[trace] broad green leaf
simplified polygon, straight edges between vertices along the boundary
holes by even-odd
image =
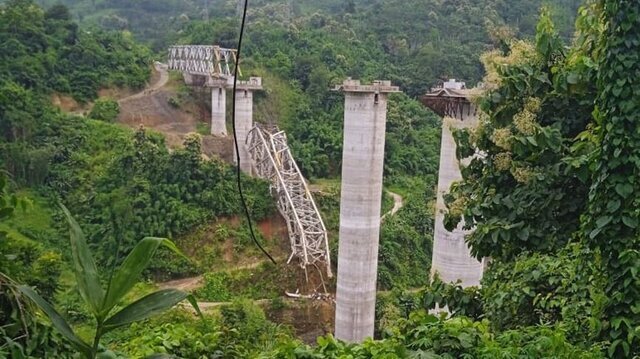
[[[638,226],[638,219],[634,217],[622,216],[622,222],[627,226],[631,228],[637,228]]]
[[[617,339],[611,344],[608,351],[609,357],[613,357],[614,352],[615,354],[616,349],[620,344],[622,341],[621,339]]]
[[[101,307],[104,297],[104,293],[100,284],[100,280],[95,263],[90,252],[83,233],[78,224],[64,205],[59,204],[65,214],[70,225],[70,238],[72,254],[74,265],[74,270],[80,293],[83,298],[92,310],[94,314],[98,315],[101,311]]]
[[[138,242],[137,244],[114,274],[109,284],[101,314],[105,317],[109,312],[131,289],[138,281],[141,274],[148,265],[160,245],[164,245],[181,256],[184,256],[175,245],[174,243],[169,240],[164,238],[147,237]]]
[[[132,303],[115,314],[104,322],[104,331],[106,332],[131,323],[149,318],[171,308],[189,296],[189,293],[174,289],[163,289],[150,294]]]
[[[203,318],[203,315],[199,307],[196,299],[194,295],[190,294],[187,297],[187,299],[192,306],[195,310],[199,317]]]
[[[612,218],[611,216],[605,216],[598,218],[598,220],[596,222],[597,228],[601,228],[605,226],[609,223],[611,222]]]
[[[580,78],[580,75],[574,72],[570,72],[567,77],[567,82],[570,84],[574,85],[578,83]]]
[[[612,213],[618,210],[619,209],[621,205],[621,201],[616,199],[614,200],[610,200],[607,205],[607,211],[611,213]]]
[[[21,285],[16,287],[17,289],[31,299],[50,319],[54,327],[66,338],[72,343],[77,350],[87,354],[91,352],[91,347],[77,336],[69,325],[59,313],[50,304],[34,291],[30,286]]]
[[[633,187],[631,184],[625,183],[623,184],[617,184],[615,187],[615,191],[621,196],[625,198],[627,198],[633,191]]]

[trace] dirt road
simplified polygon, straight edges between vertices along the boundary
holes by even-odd
[[[396,193],[389,191],[386,192],[391,195],[394,201],[394,205],[392,209],[386,213],[381,217],[381,221],[382,221],[388,216],[390,216],[396,214],[404,205],[403,197]]]

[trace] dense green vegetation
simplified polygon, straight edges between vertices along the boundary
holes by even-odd
[[[579,35],[572,49],[565,49],[550,20],[545,17],[539,22],[535,44],[515,43],[507,56],[497,53],[486,56],[493,85],[481,104],[488,117],[477,130],[457,133],[461,158],[481,152],[487,156],[474,158],[463,174],[464,180],[455,189],[449,199],[449,224],[453,225],[463,218],[467,226],[477,228],[468,240],[476,257],[490,256],[494,261],[484,282],[483,291],[489,291],[484,307],[498,299],[493,291],[518,283],[523,292],[512,289],[498,298],[526,305],[525,297],[533,300],[528,307],[498,310],[501,319],[492,323],[504,327],[542,320],[567,329],[569,341],[588,343],[603,341],[608,343],[607,355],[615,357],[637,356],[637,337],[634,331],[637,316],[632,309],[636,302],[637,284],[635,272],[637,247],[635,243],[637,225],[632,202],[636,200],[634,183],[633,124],[637,99],[630,99],[633,83],[629,83],[625,74],[637,65],[635,47],[638,40],[638,3],[594,1],[584,9],[578,22]]]
[[[283,22],[254,21],[250,23],[245,41],[243,71],[245,75],[259,75],[265,78],[266,94],[258,94],[256,119],[262,123],[277,124],[286,131],[296,160],[304,174],[311,179],[340,176],[342,148],[343,95],[329,89],[349,75],[368,81],[389,76],[388,68],[393,66],[380,44],[372,37],[361,40],[353,34],[349,26],[329,17],[319,23],[316,15],[298,17],[298,27],[292,27]],[[380,285],[384,288],[420,286],[426,283],[426,273],[430,265],[432,202],[438,163],[440,120],[416,101],[405,94],[393,95],[389,100],[385,154],[385,185],[400,191],[411,208],[399,212],[397,217],[385,222],[382,238]],[[196,21],[189,23],[176,41],[183,43],[208,43],[215,39],[223,46],[234,46],[237,24],[233,18],[209,23]],[[337,245],[337,223],[334,223],[332,240]],[[260,17],[261,12],[267,9],[257,7],[255,16]],[[339,205],[333,204],[331,211],[339,211]],[[325,211],[327,217],[332,218],[336,215]]]
[[[221,310],[218,316],[205,315],[205,320],[194,320],[192,315],[176,313],[169,317],[156,320],[146,325],[136,325],[116,337],[124,344],[121,348],[138,357],[159,352],[186,358],[196,358],[202,355],[216,355],[221,358],[347,358],[363,359],[368,358],[459,358],[463,357],[484,358],[522,357],[531,358],[602,358],[597,347],[586,350],[567,343],[564,333],[545,326],[527,328],[520,331],[507,331],[497,336],[492,335],[486,322],[474,322],[463,317],[445,321],[427,314],[422,310],[412,313],[409,318],[400,320],[387,339],[380,341],[367,340],[362,345],[346,344],[329,336],[318,339],[317,347],[313,348],[291,338],[291,334],[284,328],[276,326],[266,321],[262,312],[246,302],[240,302]]]
[[[397,82],[412,96],[423,92],[443,76],[457,76],[474,84],[482,78],[482,68],[478,56],[493,45],[490,33],[506,31],[505,25],[510,26],[514,34],[523,38],[535,34],[536,15],[543,4],[551,7],[561,34],[567,39],[572,37],[576,12],[581,0],[521,0],[516,4],[508,0],[443,1],[431,0],[374,0],[325,1],[258,0],[250,2],[249,17],[249,28],[261,25],[271,28],[282,26],[296,33],[314,28],[325,28],[331,37],[346,38],[365,43],[369,47],[359,56],[374,57],[386,66],[380,70],[385,72],[385,77]],[[154,50],[162,50],[175,39],[172,34],[183,31],[197,21],[207,18],[217,21],[238,15],[238,1],[225,0],[193,1],[164,0],[160,1],[83,0],[79,1],[63,0],[82,24],[89,24],[107,29],[128,30],[141,40],[150,43]],[[207,44],[213,41],[231,45],[235,40],[236,31],[232,30],[225,37],[205,38]],[[324,65],[332,68],[333,62],[344,60],[330,57],[330,52],[325,52]],[[278,48],[276,43],[266,42],[261,44],[264,51],[273,46]],[[363,77],[358,68],[351,65],[354,77]],[[41,5],[52,6],[55,2],[50,0],[40,0]],[[277,50],[268,54],[281,58]],[[235,17],[233,24],[238,25]]]
[[[21,285],[16,288],[36,304],[49,318],[54,326],[76,350],[86,358],[95,358],[101,351],[99,347],[102,336],[109,332],[135,322],[145,320],[174,306],[186,298],[190,300],[199,313],[198,307],[193,296],[185,292],[174,289],[164,289],[149,294],[122,308],[117,308],[117,312],[113,313],[127,294],[132,290],[142,273],[148,265],[157,249],[162,245],[180,254],[175,244],[167,239],[150,237],[145,237],[135,246],[117,269],[113,266],[105,290],[101,285],[101,279],[94,260],[89,249],[84,235],[77,222],[73,218],[66,207],[62,207],[70,226],[71,249],[74,266],[74,272],[79,292],[85,303],[90,309],[95,321],[96,325],[92,342],[85,341],[78,337],[72,328],[54,307],[37,293],[34,289],[26,285]]]
[[[64,6],[53,6],[46,11],[29,1],[19,0],[12,0],[7,2],[0,14],[0,41],[2,48],[0,55],[0,75],[2,86],[7,86],[3,93],[15,90],[11,87],[17,85],[38,93],[47,93],[53,91],[72,95],[78,101],[87,101],[96,97],[98,90],[102,87],[117,86],[142,87],[149,76],[148,60],[150,55],[149,51],[134,42],[130,34],[101,31],[97,29],[90,32],[80,29]],[[23,111],[29,111],[29,105],[16,103],[14,105]],[[4,135],[8,136],[7,129],[3,128]],[[5,115],[12,122],[11,116]]]
[[[570,38],[578,0],[550,2],[540,18],[534,17],[542,1],[395,1],[252,1],[243,66],[244,74],[264,77],[267,91],[256,96],[257,121],[285,128],[302,171],[323,189],[317,200],[332,234],[332,252],[336,251],[342,142],[342,95],[328,89],[349,75],[367,81],[384,77],[402,86],[406,93],[390,97],[384,174],[386,188],[404,197],[405,206],[395,215],[385,219],[381,233],[379,276],[380,297],[376,310],[376,339],[349,345],[326,335],[312,347],[296,339],[291,328],[269,322],[264,313],[288,308],[281,291],[295,288],[299,279],[290,268],[242,261],[252,243],[243,222],[231,220],[240,212],[232,167],[216,160],[203,159],[199,135],[188,136],[182,148],[169,150],[162,135],[143,129],[132,131],[113,123],[118,113],[117,101],[96,98],[100,89],[108,87],[140,88],[148,80],[151,52],[133,40],[134,35],[161,50],[168,43],[212,43],[234,48],[237,34],[236,1],[210,1],[209,21],[203,21],[202,2],[163,2],[83,1],[68,3],[88,28],[77,27],[66,8],[47,3],[46,11],[26,0],[11,0],[0,6],[0,169],[0,358],[69,357],[78,350],[91,357],[108,347],[101,355],[144,357],[160,352],[179,357],[262,358],[503,358],[572,358],[631,357],[639,355],[637,251],[637,80],[629,75],[639,71],[640,7],[635,1],[591,0],[578,13],[576,38]],[[475,256],[492,258],[480,288],[466,288],[429,279],[433,205],[441,121],[414,98],[444,77],[462,77],[470,83],[483,80],[487,90],[478,103],[483,113],[478,129],[455,132],[460,159],[473,157],[447,199],[447,226],[463,221],[473,232],[467,239]],[[154,297],[155,283],[134,284],[139,277],[172,278],[204,272],[203,285],[193,293],[199,300],[225,302],[200,318],[181,307],[167,315],[108,331],[170,305],[185,297],[177,292],[163,306],[146,306],[142,316],[129,310],[135,297]],[[275,213],[266,182],[243,177],[252,216],[259,221]],[[70,96],[81,102],[96,102],[86,118],[63,113],[49,104],[52,93]],[[151,263],[145,247],[161,243],[143,236],[173,237],[195,261],[160,251]],[[70,245],[58,200],[68,206],[78,222]],[[429,309],[448,306],[452,318],[428,316]],[[55,309],[54,330],[29,298],[51,315]],[[78,252],[80,227],[86,234],[87,247]],[[275,250],[279,244],[258,232],[258,238]],[[225,268],[222,256],[238,262],[238,268]],[[98,28],[133,30],[109,32]]]
[[[639,154],[637,146],[640,139],[636,131],[639,107],[637,91],[640,87],[637,77],[629,77],[628,73],[637,73],[640,66],[639,42],[640,4],[633,2],[603,1],[601,17],[606,24],[599,44],[602,54],[596,58],[598,64],[596,75],[597,91],[595,121],[599,126],[593,132],[596,150],[591,161],[593,166],[587,208],[581,221],[584,237],[591,247],[602,254],[602,269],[607,278],[605,293],[609,300],[605,305],[604,314],[607,322],[603,327],[604,337],[611,341],[609,352],[619,356],[640,355],[640,337],[637,328],[640,323],[640,316],[637,310],[637,302],[640,298],[640,282],[636,270],[640,260],[638,249],[639,225],[638,197],[640,190],[637,180]]]
[[[88,116],[89,117],[94,119],[103,121],[108,122],[113,122],[116,120],[119,113],[119,107],[118,103],[114,100],[110,99],[105,99],[101,98],[96,100]]]
[[[200,140],[197,136],[188,138],[183,149],[169,152],[162,136],[142,129],[135,132],[110,123],[117,117],[118,105],[112,100],[98,100],[87,118],[66,114],[51,105],[50,96],[55,93],[69,95],[82,102],[95,100],[99,89],[117,86],[137,88],[145,84],[149,75],[150,52],[125,33],[80,30],[70,19],[66,8],[57,6],[44,11],[29,1],[11,1],[0,6],[0,45],[12,51],[3,51],[0,84],[0,165],[2,169],[2,203],[16,207],[12,198],[28,198],[31,204],[8,219],[9,208],[3,210],[0,239],[2,283],[2,325],[0,355],[44,357],[59,357],[58,348],[65,349],[57,334],[43,329],[41,320],[24,313],[34,311],[27,299],[15,290],[17,284],[31,284],[45,300],[56,304],[73,326],[90,321],[90,310],[71,289],[77,284],[69,277],[71,253],[58,205],[59,201],[67,205],[80,224],[94,253],[101,279],[106,281],[111,268],[121,262],[144,236],[176,237],[217,217],[234,215],[240,211],[233,168],[217,160],[204,160],[201,155]],[[250,208],[255,219],[259,220],[272,213],[274,207],[265,182],[243,178]],[[154,261],[149,274],[165,277],[202,271],[198,263],[190,263],[162,252],[159,261]]]
[[[123,240],[123,252],[128,252],[136,241],[144,235],[175,236],[214,216],[229,215],[240,211],[234,190],[233,169],[219,162],[202,160],[199,137],[188,138],[182,150],[169,152],[162,136],[143,130],[135,132],[106,123],[62,113],[49,104],[47,96],[53,91],[65,91],[61,88],[41,86],[47,81],[34,78],[34,82],[19,77],[23,71],[12,71],[12,77],[2,77],[0,110],[2,130],[0,141],[2,156],[0,162],[17,184],[29,186],[44,196],[43,201],[59,198],[75,213],[82,213],[77,219],[85,228],[90,243],[111,249],[116,238]],[[68,71],[48,74],[47,79],[59,76],[72,84],[74,89],[82,88],[82,84],[73,82],[72,78],[99,79],[79,100],[92,100],[100,86],[140,86],[146,81],[149,71],[147,50],[115,33],[85,33],[88,42],[102,44],[101,53],[78,39],[63,47],[59,54],[54,46],[59,40],[46,29],[52,26],[61,26],[58,20],[46,16],[45,12],[28,1],[13,1],[4,6],[1,15],[10,17],[16,26],[3,28],[0,36],[11,36],[10,41],[23,41],[29,45],[34,37],[42,39],[42,52],[27,52],[15,58],[7,57],[2,64],[6,66],[19,66],[46,59],[50,68]],[[246,185],[250,194],[249,201],[256,219],[264,218],[273,208],[265,183],[249,180]],[[118,115],[115,101],[99,99],[89,114],[99,120],[110,122]],[[84,65],[68,66],[68,57],[76,59],[75,54],[63,52],[75,46],[83,49],[84,53],[105,63],[78,58]],[[104,250],[97,254],[103,264],[118,255]],[[48,12],[65,13],[56,7]],[[74,25],[68,20],[64,20],[63,26]],[[135,83],[126,82],[141,76]],[[41,22],[40,27],[27,25]],[[108,76],[101,74],[108,69],[109,65]],[[88,76],[81,71],[90,71]]]

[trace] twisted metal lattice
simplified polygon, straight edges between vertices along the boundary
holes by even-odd
[[[270,131],[256,126],[249,132],[246,142],[247,147],[253,161],[253,168],[256,175],[270,181],[272,194],[277,198],[277,207],[287,223],[292,252],[288,262],[297,257],[300,261],[301,266],[305,268],[310,265],[317,265],[321,263],[325,265],[328,276],[332,277],[327,231],[306,183],[288,147],[285,133],[277,129]]]

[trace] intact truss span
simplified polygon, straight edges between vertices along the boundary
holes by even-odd
[[[176,45],[169,47],[168,65],[169,69],[185,72],[194,75],[209,76],[229,78],[234,76],[232,69],[236,61],[236,56],[237,50],[222,48],[218,46],[206,45]]]
[[[328,276],[332,277],[327,231],[319,212],[303,177],[288,147],[285,132],[277,129],[270,131],[258,126],[254,126],[247,137],[246,144],[253,161],[254,174],[271,182],[271,192],[277,199],[277,205],[280,213],[286,219],[292,252],[288,262],[297,257],[300,261],[300,265],[305,268],[310,265],[324,264]]]

